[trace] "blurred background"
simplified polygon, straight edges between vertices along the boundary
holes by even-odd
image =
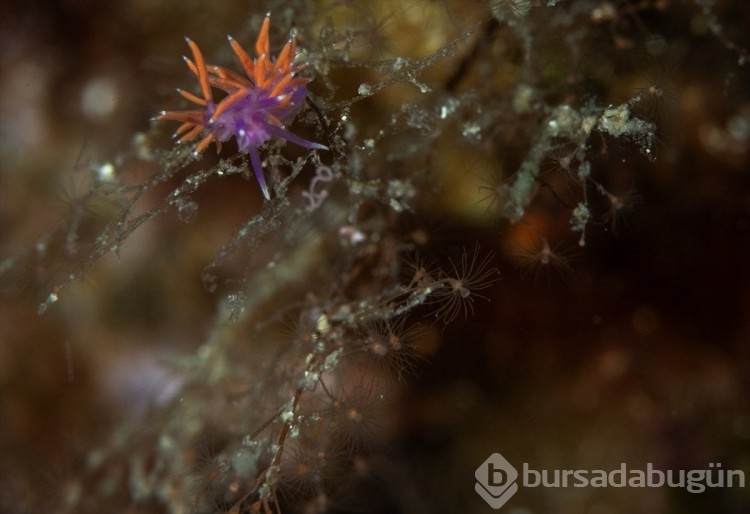
[[[512,226],[492,215],[491,188],[517,165],[531,121],[519,114],[517,151],[479,153],[471,144],[442,139],[437,148],[445,189],[421,201],[414,224],[425,228],[433,251],[460,246],[494,251],[501,278],[475,302],[475,315],[432,332],[432,340],[392,414],[396,424],[373,495],[386,496],[379,508],[395,512],[491,512],[474,491],[474,469],[494,452],[535,469],[646,469],[708,469],[709,462],[750,475],[750,79],[747,62],[749,11],[745,1],[557,2],[587,22],[581,63],[568,63],[569,74],[549,72],[562,84],[547,97],[583,104],[589,96],[603,104],[618,103],[658,83],[662,91],[650,109],[659,134],[658,157],[651,163],[625,142],[606,149],[606,178],[627,193],[627,208],[588,229],[584,248],[570,229],[569,212],[550,201],[528,212],[524,222]],[[199,349],[217,317],[217,295],[205,289],[200,272],[239,222],[261,208],[261,195],[236,176],[201,191],[197,218],[189,226],[171,212],[138,228],[118,252],[98,260],[41,316],[36,311],[64,272],[37,245],[75,209],[87,209],[93,221],[79,232],[92,236],[113,213],[110,206],[76,203],[96,173],[100,179],[135,155],[144,159],[128,173],[145,177],[156,169],[148,154],[171,147],[169,127],[154,127],[151,116],[178,104],[174,89],[192,81],[180,56],[187,52],[183,35],[196,40],[208,55],[232,60],[224,38],[228,32],[249,46],[259,19],[272,7],[274,17],[300,27],[299,47],[310,46],[326,22],[372,36],[358,39],[352,55],[366,62],[432,53],[475,24],[504,27],[506,9],[529,3],[529,19],[556,2],[349,2],[155,1],[31,0],[0,5],[0,255],[3,265],[0,327],[0,510],[20,513],[75,484],[76,471],[89,453],[115,436],[118,427],[172,400],[182,380],[164,363]],[[713,488],[697,495],[678,488],[521,488],[501,513],[748,512],[750,494],[746,488]],[[458,76],[459,88],[471,88],[471,73],[457,73],[490,33],[501,56],[523,48],[481,28],[456,57],[425,72],[428,85]],[[358,105],[361,126],[407,101],[396,86]],[[343,99],[367,79],[366,71],[341,68],[329,75]],[[498,90],[505,93],[518,82],[519,67],[486,61],[498,69]],[[541,27],[532,20],[530,36],[553,46],[561,26]],[[658,59],[634,48],[645,41],[665,46]],[[543,262],[537,247],[540,233],[551,244],[552,262]],[[80,250],[83,241],[69,240],[56,251]]]

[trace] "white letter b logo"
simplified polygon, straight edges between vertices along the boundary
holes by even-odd
[[[515,482],[518,476],[516,469],[499,453],[494,453],[476,470],[475,477],[477,480],[475,487],[476,492],[494,509],[498,509],[504,505],[518,490],[518,486]]]

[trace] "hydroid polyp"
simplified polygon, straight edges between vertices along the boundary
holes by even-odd
[[[471,252],[465,249],[462,254],[460,262],[450,261],[453,273],[449,274],[443,272],[439,285],[431,296],[431,301],[440,305],[433,313],[440,318],[447,324],[454,320],[462,313],[465,318],[474,313],[474,298],[481,298],[489,302],[489,298],[477,292],[488,288],[499,279],[499,270],[491,265],[495,252],[491,252],[480,258],[480,249],[478,243]]]

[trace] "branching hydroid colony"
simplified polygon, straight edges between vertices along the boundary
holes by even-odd
[[[634,14],[622,5],[582,0],[571,2],[417,2],[408,10],[400,3],[272,1],[273,19],[248,4],[237,15],[248,37],[228,40],[234,55],[221,54],[209,31],[189,36],[187,68],[197,79],[197,88],[179,94],[195,107],[183,111],[177,101],[116,161],[90,164],[91,185],[58,228],[41,238],[31,252],[2,262],[3,277],[19,276],[44,288],[41,311],[65,299],[66,289],[108,254],[116,253],[144,223],[160,226],[173,213],[186,224],[163,239],[185,239],[207,219],[231,233],[220,237],[204,230],[184,259],[213,255],[201,263],[203,284],[215,301],[215,317],[198,351],[175,361],[180,387],[173,400],[154,407],[146,419],[128,421],[83,457],[70,486],[25,506],[46,512],[233,513],[411,511],[385,448],[398,432],[399,395],[456,323],[477,323],[496,306],[491,300],[501,290],[498,225],[524,226],[533,241],[521,245],[523,264],[571,269],[557,251],[560,232],[537,220],[558,220],[582,247],[590,230],[616,225],[635,194],[609,179],[607,164],[616,150],[640,165],[657,157],[656,130],[660,86],[621,89],[610,84],[611,65],[640,43],[641,34],[621,22]],[[470,156],[479,154],[505,166],[482,187],[476,177],[493,168],[469,169]],[[452,233],[441,240],[428,228],[438,212]],[[177,143],[169,150],[162,121],[178,121]],[[221,55],[239,60],[244,76],[222,63]],[[640,2],[641,9],[659,12],[662,3]],[[243,48],[257,35],[253,56]],[[218,162],[205,149],[215,143]],[[478,220],[475,211],[492,214]]]

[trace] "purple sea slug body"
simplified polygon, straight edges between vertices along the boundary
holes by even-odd
[[[325,145],[309,141],[288,131],[285,124],[293,120],[302,108],[307,96],[306,85],[310,79],[296,76],[306,65],[294,62],[296,50],[296,41],[293,37],[287,42],[275,60],[270,58],[269,30],[270,18],[267,14],[255,45],[257,59],[252,59],[244,49],[229,36],[229,42],[243,67],[246,78],[224,67],[207,64],[197,44],[186,38],[194,59],[185,58],[187,65],[199,80],[202,97],[178,89],[183,97],[201,107],[200,109],[161,112],[155,119],[183,122],[174,135],[182,142],[193,140],[207,130],[208,134],[195,146],[194,154],[201,154],[212,141],[221,149],[221,143],[235,137],[240,151],[249,155],[256,178],[265,198],[270,199],[269,190],[265,180],[258,148],[265,142],[273,137],[282,138],[302,147],[310,149],[327,150]],[[218,101],[214,101],[212,88],[224,91],[227,95]]]

